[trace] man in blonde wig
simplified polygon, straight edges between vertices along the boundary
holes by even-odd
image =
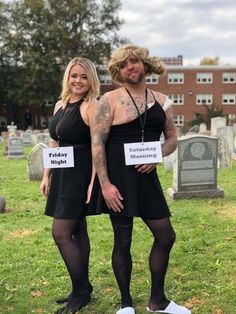
[[[97,198],[96,206],[102,212],[109,213],[114,232],[114,246],[112,254],[112,265],[121,295],[121,306],[116,314],[134,314],[135,310],[130,292],[130,285],[132,266],[132,260],[130,250],[134,217],[140,217],[152,233],[154,241],[150,253],[149,261],[151,276],[151,291],[146,311],[175,314],[187,314],[191,313],[187,308],[176,304],[165,296],[164,289],[165,276],[169,260],[169,254],[175,239],[175,233],[170,221],[170,212],[161,187],[156,170],[157,156],[167,156],[175,150],[177,145],[177,136],[172,111],[172,104],[168,97],[158,91],[152,91],[147,87],[145,77],[153,73],[160,75],[166,70],[158,57],[150,57],[148,49],[132,45],[125,45],[113,53],[109,66],[113,82],[119,86],[116,90],[106,93],[101,99],[95,111],[95,116],[92,125],[92,146],[93,158],[101,187],[100,194]],[[161,147],[159,139],[163,132],[165,140]]]

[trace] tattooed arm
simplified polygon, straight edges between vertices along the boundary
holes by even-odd
[[[172,107],[169,107],[166,111],[166,118],[165,127],[163,132],[165,137],[165,141],[162,146],[162,151],[163,157],[170,155],[173,151],[174,152],[177,146],[177,132],[173,118],[173,112]]]
[[[121,202],[122,198],[118,190],[110,181],[108,177],[106,157],[105,144],[107,140],[109,135],[113,117],[111,108],[106,95],[104,95],[99,102],[95,110],[94,116],[92,120],[91,129],[92,147],[93,163],[94,163],[101,187],[104,198],[109,208],[112,208],[115,212],[119,212],[124,208]]]

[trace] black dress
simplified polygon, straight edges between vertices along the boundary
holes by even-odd
[[[49,125],[49,131],[51,138],[59,142],[59,146],[73,146],[74,150],[74,168],[54,168],[52,169],[50,189],[46,205],[45,214],[56,218],[71,219],[76,219],[87,215],[87,206],[86,202],[88,186],[91,180],[92,166],[90,131],[89,126],[84,121],[81,116],[80,110],[80,106],[83,101],[83,99],[78,102],[69,104],[68,103],[65,110],[60,108],[52,118]],[[91,210],[89,214],[93,214]]]
[[[167,204],[155,168],[150,174],[143,174],[138,172],[135,168],[135,166],[126,166],[125,163],[124,148],[123,143],[140,142],[141,138],[141,130],[139,116],[136,119],[124,124],[112,126],[109,138],[106,147],[108,176],[112,184],[116,186],[120,192],[124,200],[122,202],[124,206],[124,210],[120,213],[116,213],[107,207],[99,187],[98,178],[96,178],[91,202],[97,211],[123,217],[138,217],[154,219],[158,219],[168,217],[171,215]],[[159,141],[162,132],[164,128],[166,117],[165,113],[160,104],[156,100],[155,103],[147,112],[145,131],[145,141]]]

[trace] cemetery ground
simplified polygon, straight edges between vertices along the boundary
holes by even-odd
[[[27,174],[27,158],[30,148],[24,148],[26,158],[21,160],[8,160],[3,154],[3,148],[0,144],[0,195],[6,198],[7,210],[4,214],[0,214],[0,313],[23,314],[35,313],[40,314],[53,314],[58,307],[55,302],[56,298],[66,295],[70,290],[70,285],[67,273],[64,265],[51,236],[51,218],[44,216],[45,198],[39,194],[39,181],[28,181]],[[190,308],[193,314],[236,314],[236,283],[235,279],[236,269],[236,195],[235,191],[236,183],[236,162],[231,168],[218,170],[218,186],[224,189],[225,197],[216,199],[168,200],[172,213],[172,222],[177,234],[177,239],[172,251],[166,281],[166,293],[169,298]],[[88,217],[88,224],[91,243],[90,276],[91,281],[94,286],[91,303],[79,312],[93,314],[114,314],[119,307],[119,294],[113,274],[110,260],[113,238],[112,231],[108,216]],[[133,272],[131,289],[137,314],[147,313],[145,309],[147,304],[150,286],[150,279],[148,267],[148,254],[152,240],[151,236],[146,227],[139,219],[135,219],[134,225],[132,250],[133,258]],[[166,171],[160,164],[157,169],[165,192],[172,184],[172,171]]]

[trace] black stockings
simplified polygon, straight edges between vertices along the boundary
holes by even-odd
[[[68,270],[71,279],[72,285],[72,298],[77,297],[84,294],[88,285],[88,263],[90,251],[90,245],[88,236],[87,231],[87,224],[85,218],[81,218],[80,220],[64,219],[54,219],[53,224],[52,231],[52,235]]]
[[[126,218],[120,217],[110,216],[114,232],[114,245],[112,255],[112,264],[115,276],[120,290],[121,296],[121,302],[122,308],[125,307],[132,306],[132,299],[130,293],[130,284],[132,268],[132,260],[130,251],[132,236],[133,222],[133,218]]]
[[[175,233],[168,217],[163,219],[142,219],[148,227],[152,233],[154,237],[154,242],[150,253],[149,260],[149,265],[151,273],[151,293],[149,303],[149,307],[162,310],[168,305],[169,301],[166,299],[164,291],[165,277],[169,261],[169,254],[175,240]]]
[[[175,233],[168,217],[163,219],[143,219],[143,220],[154,236],[154,242],[150,254],[149,263],[151,274],[151,294],[149,304],[150,308],[163,309],[167,306],[169,302],[165,297],[164,290],[165,277],[169,260],[169,254],[175,240]],[[128,306],[132,306],[132,299],[130,293],[130,284],[132,268],[132,260],[130,250],[132,238],[133,218],[129,218],[113,216],[110,216],[114,232],[114,246],[112,256],[112,264],[115,275],[121,294],[121,302],[122,308]]]

